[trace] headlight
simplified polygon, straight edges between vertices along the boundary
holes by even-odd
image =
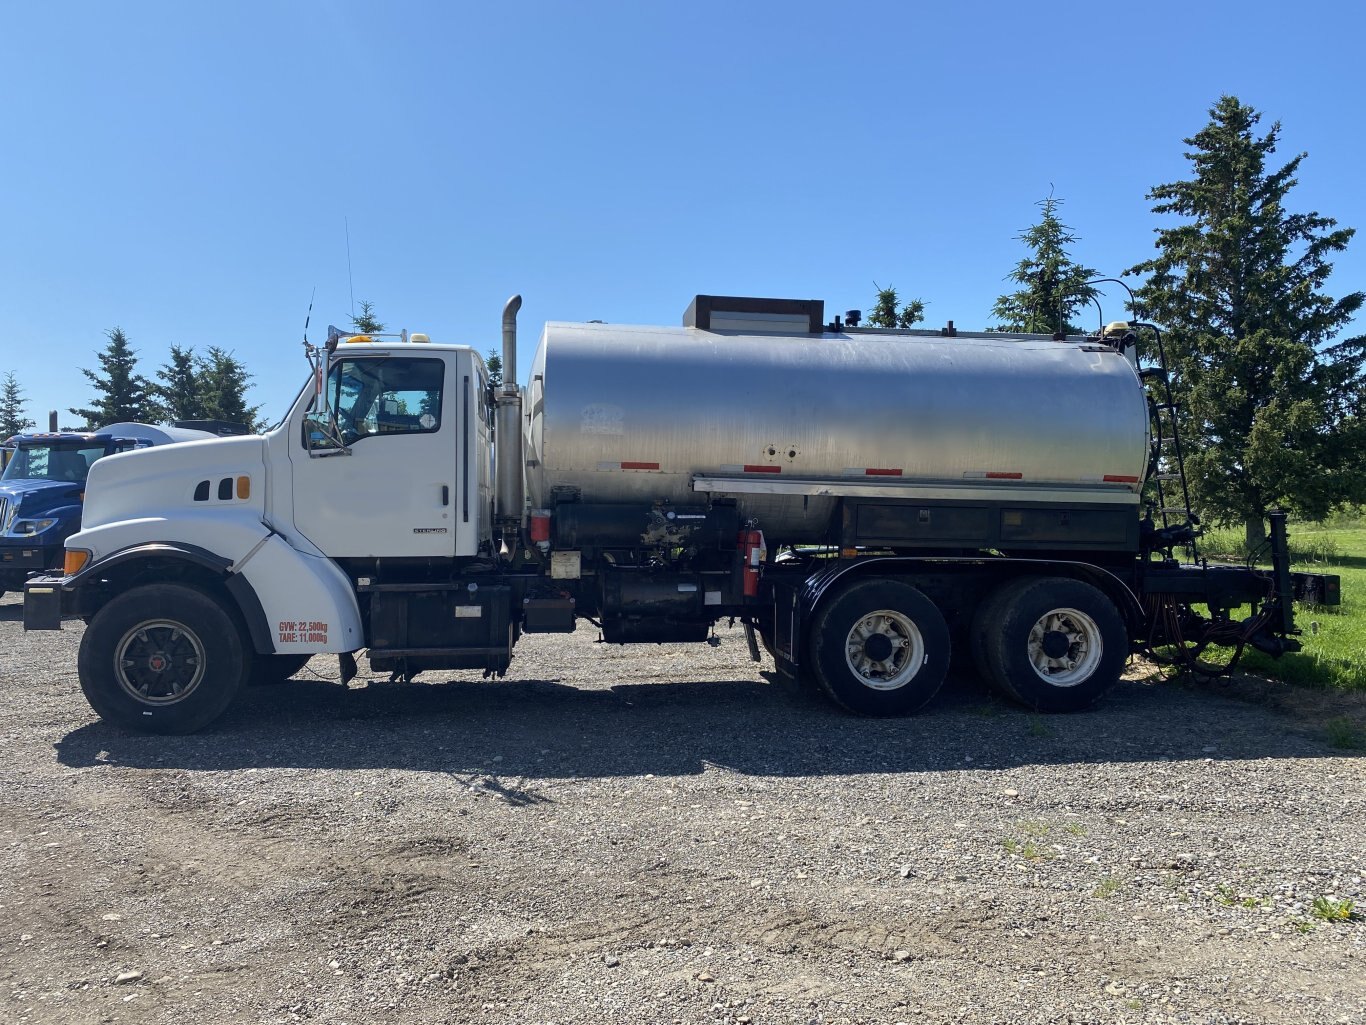
[[[54,518],[46,519],[16,520],[11,527],[11,533],[18,536],[31,535],[38,533],[47,529],[59,521]]]

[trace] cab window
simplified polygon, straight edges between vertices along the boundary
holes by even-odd
[[[443,360],[400,357],[341,359],[331,369],[328,380],[328,398],[344,443],[349,445],[367,437],[397,434],[434,433],[440,430],[443,406],[444,364]]]

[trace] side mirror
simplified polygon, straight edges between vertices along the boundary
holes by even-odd
[[[341,435],[334,417],[330,413],[318,412],[307,412],[302,423],[302,442],[311,458],[338,455],[349,455],[350,451]]]

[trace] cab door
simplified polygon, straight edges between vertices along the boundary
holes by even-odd
[[[453,557],[457,542],[456,489],[462,455],[458,447],[461,393],[455,382],[455,354],[427,351],[420,355],[391,351],[343,352],[333,359],[326,383],[329,410],[335,414],[336,433],[319,430],[316,418],[301,417],[291,444],[293,516],[295,528],[329,557]]]

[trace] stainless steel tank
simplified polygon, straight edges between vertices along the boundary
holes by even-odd
[[[755,517],[770,539],[788,542],[820,540],[838,495],[875,493],[889,496],[1136,504],[1148,454],[1148,417],[1143,387],[1128,359],[1103,345],[995,336],[953,337],[872,334],[750,335],[688,328],[549,323],[544,331],[531,368],[525,404],[528,496],[533,507],[549,507],[556,488],[575,489],[584,502],[697,502],[698,490],[737,496],[743,517]]]

